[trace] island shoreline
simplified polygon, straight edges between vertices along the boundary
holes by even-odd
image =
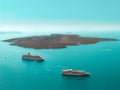
[[[35,36],[27,37],[15,38],[4,40],[2,41],[5,42],[9,42],[10,44],[10,45],[23,47],[26,48],[42,49],[52,49],[63,48],[67,48],[67,46],[77,46],[83,44],[83,45],[90,44],[95,44],[102,41],[118,41],[118,39],[110,38],[106,38],[90,37],[82,37],[78,35],[74,34],[52,34],[50,35]]]

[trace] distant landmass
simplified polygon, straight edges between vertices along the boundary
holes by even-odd
[[[50,34],[52,35],[44,36],[34,36],[28,37],[16,38],[4,40],[2,41],[6,42],[10,42],[10,45],[20,46],[22,47],[29,48],[42,49],[57,48],[66,48],[68,46],[73,45],[88,44],[93,44],[97,43],[101,41],[118,41],[117,39],[111,38],[105,38],[89,37],[83,37],[78,35],[62,34]]]
[[[22,32],[14,31],[0,31],[0,34],[18,34]]]

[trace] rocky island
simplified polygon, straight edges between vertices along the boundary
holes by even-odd
[[[4,40],[2,41],[6,42],[10,42],[10,45],[20,46],[22,47],[29,48],[42,49],[57,48],[66,48],[68,46],[73,45],[88,44],[93,44],[97,43],[101,41],[118,41],[117,39],[111,38],[99,38],[93,37],[95,38],[91,37],[82,37],[78,35],[61,34],[60,34],[50,34],[52,35],[44,36],[34,36],[28,37],[16,38]]]

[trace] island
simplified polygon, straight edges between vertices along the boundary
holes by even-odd
[[[71,46],[85,44],[95,44],[101,41],[118,41],[118,39],[110,38],[105,38],[89,37],[83,37],[78,35],[72,34],[52,34],[50,35],[37,36],[25,37],[19,38],[15,38],[4,40],[2,41],[7,42],[11,43],[10,44],[10,45],[19,46],[26,48],[42,49],[58,48],[66,48],[67,46]]]

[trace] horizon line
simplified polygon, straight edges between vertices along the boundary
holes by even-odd
[[[40,30],[44,31],[46,30],[47,31],[72,31],[70,30],[74,31],[72,30],[79,31],[120,31],[120,23],[118,22],[74,22],[70,21],[72,22],[31,22],[33,23],[29,22],[27,22],[21,23],[23,22],[17,23],[0,23],[0,31],[26,31],[24,30],[29,31],[42,31]]]

